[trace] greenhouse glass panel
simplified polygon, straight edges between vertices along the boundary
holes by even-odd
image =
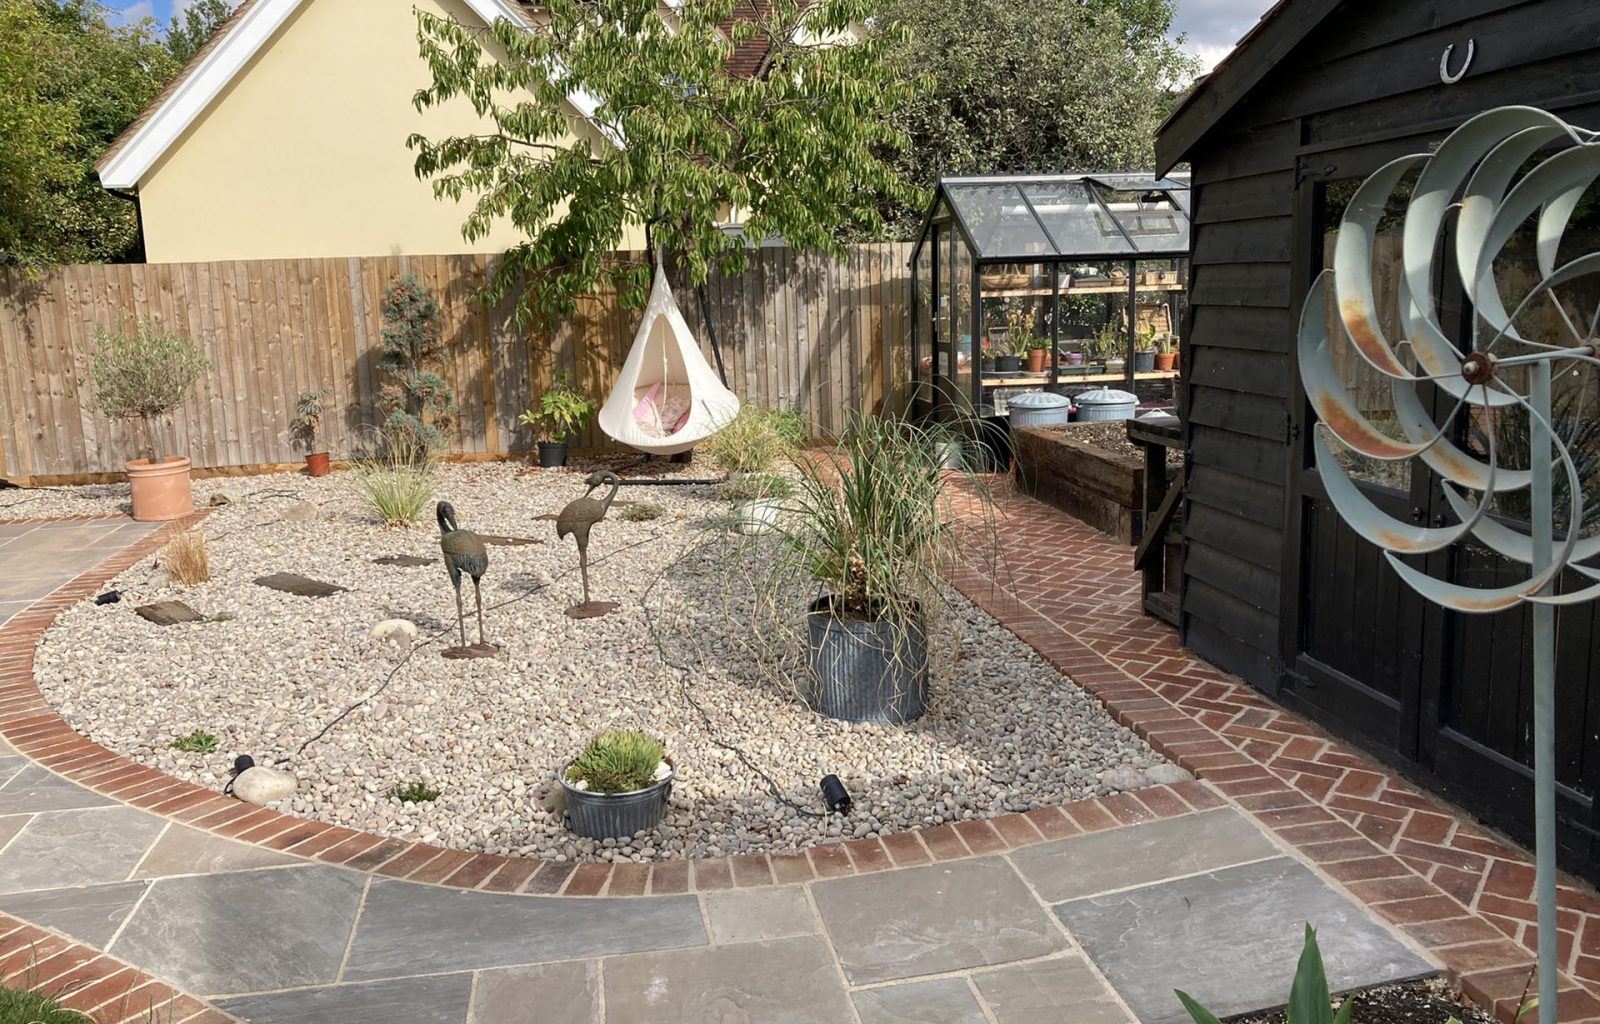
[[[1030,210],[1017,186],[1010,182],[1002,184],[953,184],[948,187],[947,195],[960,220],[972,237],[978,259],[1017,258],[1054,253],[1054,248],[1039,221]]]
[[[1081,182],[1041,182],[1024,185],[1022,191],[1054,241],[1058,255],[1092,256],[1124,254],[1131,251],[1127,239],[1112,218],[1091,193],[1089,186]]]

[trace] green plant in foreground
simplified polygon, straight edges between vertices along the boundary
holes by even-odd
[[[793,456],[807,438],[808,430],[803,419],[795,412],[783,410],[762,410],[747,405],[719,431],[701,443],[701,449],[720,470],[731,475],[763,472]]]
[[[752,473],[746,475],[734,476],[720,485],[718,491],[722,499],[734,502],[750,501],[767,498],[783,498],[793,493],[795,487],[789,478],[771,473]]]
[[[96,349],[91,366],[92,406],[109,416],[132,421],[142,457],[158,461],[154,425],[176,408],[209,365],[198,347],[189,337],[163,329],[159,320],[142,316],[133,330],[120,320],[116,330],[95,329]]]
[[[431,802],[437,799],[442,794],[439,789],[433,788],[420,781],[413,781],[403,785],[397,785],[390,790],[388,795],[405,803],[420,803]]]
[[[197,728],[190,733],[174,740],[168,744],[169,749],[187,752],[208,754],[216,751],[220,745],[218,737],[200,728]]]
[[[1308,923],[1305,929],[1305,941],[1292,983],[1287,1006],[1286,1024],[1349,1024],[1355,1003],[1354,996],[1345,998],[1336,1015],[1333,1009],[1322,958],[1314,930]],[[1216,1017],[1181,990],[1175,990],[1176,995],[1196,1024],[1221,1024]]]
[[[356,459],[352,464],[352,473],[367,502],[387,526],[408,526],[416,521],[428,504],[433,492],[433,470],[436,458],[432,450],[412,443],[409,435],[386,434],[379,452]]]
[[[56,999],[42,993],[10,988],[0,988],[0,1024],[93,1024],[93,1018],[84,1012],[62,1006]]]
[[[666,513],[666,509],[658,504],[647,502],[640,502],[626,507],[620,512],[623,519],[630,522],[641,522],[650,521],[662,518]]]
[[[566,770],[566,779],[570,782],[586,781],[590,791],[601,793],[619,793],[636,791],[650,784],[657,767],[666,754],[659,741],[638,730],[612,730],[596,735]]]

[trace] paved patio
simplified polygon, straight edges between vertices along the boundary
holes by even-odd
[[[102,1021],[139,1018],[154,1003],[162,1020],[463,1022],[514,1019],[536,1005],[541,1021],[1005,1022],[1048,1020],[1181,1022],[1171,988],[1184,987],[1226,1016],[1281,1001],[1305,920],[1318,926],[1336,986],[1360,986],[1448,968],[1479,998],[1502,1009],[1527,976],[1531,910],[1523,885],[1527,856],[1175,647],[1170,630],[1138,615],[1130,552],[1037,502],[1015,499],[1006,510],[1033,546],[1013,553],[1005,590],[975,571],[958,582],[1140,733],[1204,780],[912,834],[819,847],[807,853],[644,865],[542,865],[400,843],[241,805],[138,766],[73,734],[39,697],[31,675],[31,647],[53,615],[162,542],[150,533],[72,584],[54,587],[0,631],[0,778],[0,975],[60,989]],[[1566,967],[1582,975],[1599,904],[1576,883],[1562,891],[1571,926]],[[1600,1015],[1600,1002],[1576,979],[1563,997],[1564,1021]],[[97,539],[123,528],[101,520],[81,528]]]
[[[39,600],[46,597],[160,527],[159,523],[136,523],[129,519],[107,520],[100,519],[58,522],[0,522],[0,600],[0,627]]]

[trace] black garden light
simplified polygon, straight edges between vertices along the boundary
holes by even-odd
[[[850,796],[837,775],[830,774],[823,777],[820,782],[821,793],[831,813],[848,814],[851,808],[852,801]]]

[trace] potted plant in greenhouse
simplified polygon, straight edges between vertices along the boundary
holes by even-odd
[[[308,477],[320,477],[329,473],[329,454],[325,447],[319,450],[317,446],[317,431],[324,412],[323,401],[327,394],[327,388],[314,391],[304,391],[299,395],[296,406],[295,427],[303,441],[307,453],[305,457]]]
[[[132,491],[133,519],[141,521],[178,519],[193,512],[189,457],[165,454],[158,448],[157,425],[177,407],[209,364],[191,338],[163,329],[158,320],[143,316],[132,331],[121,321],[114,332],[96,327],[96,351],[91,365],[92,405],[107,415],[131,422],[140,456],[125,463]]]
[[[519,415],[518,422],[537,430],[539,465],[543,468],[554,468],[566,465],[568,438],[586,423],[595,410],[595,402],[575,387],[570,373],[562,373],[555,376],[550,388],[541,396],[538,411],[529,410]]]
[[[1028,354],[1027,355],[1029,372],[1036,374],[1042,373],[1046,370],[1050,346],[1049,340],[1041,337],[1034,337],[1029,340]]]
[[[1156,330],[1153,324],[1147,323],[1140,328],[1140,342],[1136,352],[1134,369],[1136,373],[1145,373],[1154,370],[1157,351]]]
[[[1177,357],[1177,337],[1169,333],[1161,337],[1158,343],[1158,350],[1154,361],[1156,371],[1169,372],[1175,368]]]
[[[654,829],[663,818],[676,772],[660,741],[639,730],[611,730],[595,735],[574,759],[562,768],[559,779],[566,796],[569,827],[582,836],[596,839],[633,837],[638,832]]]
[[[1099,356],[1104,365],[1104,372],[1108,374],[1122,374],[1126,369],[1125,346],[1125,337],[1115,324],[1108,324],[1102,327],[1097,337]]]
[[[993,504],[985,482],[967,468],[947,466],[951,443],[962,435],[946,427],[917,425],[888,415],[855,418],[830,458],[800,460],[796,493],[787,502],[778,533],[782,540],[771,593],[787,592],[782,579],[815,581],[823,592],[809,603],[805,620],[805,674],[800,689],[809,706],[828,718],[898,724],[921,717],[926,708],[930,676],[928,650],[930,614],[947,603],[949,591],[944,574],[956,556],[974,558],[986,523],[992,523]],[[958,515],[947,480],[960,473],[964,512]]]
[[[1062,360],[1067,367],[1077,369],[1082,367],[1086,359],[1086,355],[1082,348],[1082,342],[1076,344],[1080,347],[1068,347],[1061,354]]]

